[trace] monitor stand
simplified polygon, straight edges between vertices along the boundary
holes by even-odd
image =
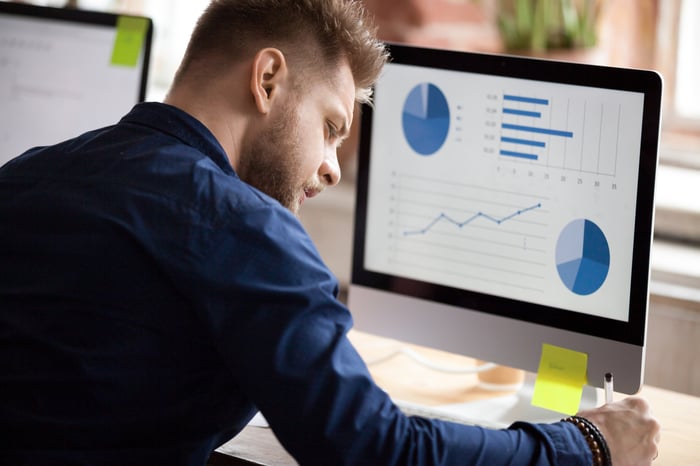
[[[567,415],[531,405],[536,374],[464,356],[354,330],[349,336],[365,361],[374,379],[406,413],[498,428],[506,427],[517,421],[540,423],[557,422]],[[579,410],[587,409],[602,405],[603,390],[584,385]]]
[[[532,397],[536,375],[532,373],[526,373],[522,384],[519,389],[502,395],[479,400],[433,406],[429,408],[439,414],[444,414],[446,419],[451,417],[473,421],[473,423],[487,427],[504,428],[517,421],[524,421],[534,423],[550,423],[559,421],[567,415],[531,405]],[[593,408],[602,404],[602,390],[586,385],[584,385],[580,410]]]

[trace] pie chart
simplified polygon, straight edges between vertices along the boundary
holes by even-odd
[[[409,146],[417,153],[424,156],[432,155],[444,144],[449,130],[450,120],[449,105],[443,92],[435,85],[431,83],[422,83],[415,86],[408,95],[405,101],[402,114],[403,131]]]
[[[578,219],[569,223],[560,233],[556,247],[556,263],[559,276],[566,287],[575,294],[582,295],[589,295],[597,291],[604,283],[607,277],[610,265],[610,249],[605,235],[598,225],[587,219]]]

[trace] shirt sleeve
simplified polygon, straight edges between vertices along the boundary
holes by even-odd
[[[515,424],[508,429],[494,430],[405,416],[373,381],[366,366],[347,337],[352,321],[350,311],[336,299],[337,281],[327,269],[303,229],[293,217],[280,209],[262,209],[231,221],[231,231],[221,231],[216,250],[208,258],[201,283],[194,284],[207,297],[206,321],[220,351],[243,392],[263,413],[280,442],[300,464],[309,465],[506,465],[587,465],[592,461],[585,442],[574,426],[563,423],[549,425]]]

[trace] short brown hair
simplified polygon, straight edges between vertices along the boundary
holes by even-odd
[[[286,55],[291,66],[298,66],[308,70],[322,72],[326,67],[336,65],[343,59],[347,59],[354,77],[357,101],[370,102],[371,87],[377,79],[388,57],[386,48],[376,37],[375,30],[362,4],[356,0],[213,0],[197,22],[182,62],[175,78],[176,83],[190,73],[202,76],[213,73],[235,61],[248,58],[264,47],[276,47]],[[195,69],[202,65],[201,72]]]

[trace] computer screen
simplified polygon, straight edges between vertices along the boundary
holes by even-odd
[[[126,17],[113,14],[12,3],[0,2],[0,113],[0,165],[32,147],[57,143],[86,131],[114,123],[137,103],[144,100],[151,46],[152,26],[150,19],[141,17]]]
[[[655,181],[660,117],[661,79],[656,72],[495,55],[438,50],[395,44],[389,46],[392,58],[375,88],[374,105],[362,108],[352,274],[348,301],[357,329],[537,373],[544,343],[587,354],[587,384],[600,387],[606,372],[615,374],[615,390],[629,394],[639,390],[643,377]]]

